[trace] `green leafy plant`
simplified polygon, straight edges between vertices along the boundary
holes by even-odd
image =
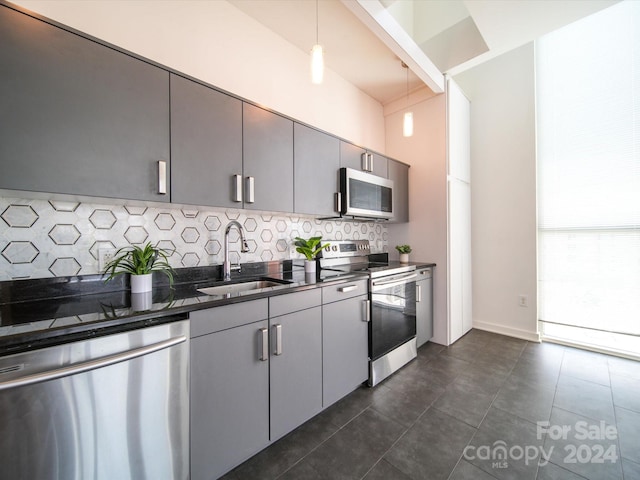
[[[397,245],[395,247],[398,252],[402,254],[407,254],[411,253],[412,250],[410,246],[408,245]]]
[[[173,283],[173,277],[174,271],[168,262],[168,256],[172,253],[149,243],[148,242],[144,247],[134,246],[124,247],[117,250],[112,261],[105,266],[105,272],[108,276],[105,281],[109,281],[118,275],[128,273],[132,275],[142,275],[151,273],[156,271],[164,273],[169,279],[170,287]]]
[[[329,245],[329,243],[321,244],[322,237],[321,236],[317,237],[312,237],[307,240],[300,237],[296,237],[294,243],[297,252],[305,256],[307,260],[313,260],[317,254],[324,248]]]

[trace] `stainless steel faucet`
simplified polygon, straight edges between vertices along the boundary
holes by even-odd
[[[242,225],[238,221],[232,220],[227,226],[225,230],[224,243],[224,253],[223,276],[223,281],[229,281],[231,278],[231,272],[232,268],[229,259],[229,234],[232,227],[236,227],[240,235],[241,249],[240,251],[243,253],[249,252],[249,248],[245,239]],[[238,265],[232,269],[236,270],[240,270],[240,266]]]

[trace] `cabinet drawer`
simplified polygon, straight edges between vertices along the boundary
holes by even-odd
[[[288,294],[273,297],[269,298],[270,318],[310,308],[321,305],[321,289],[313,289],[305,291]]]
[[[424,269],[418,269],[417,272],[418,277],[416,281],[424,280],[425,279],[432,278],[432,268],[426,268]]]
[[[353,297],[368,293],[368,279],[364,279],[360,280],[356,280],[328,287],[322,287],[322,298],[323,304],[325,304]]]
[[[191,325],[190,330],[192,338],[263,320],[268,318],[268,299],[260,299],[236,304],[228,305],[202,310],[191,312],[190,315]]]

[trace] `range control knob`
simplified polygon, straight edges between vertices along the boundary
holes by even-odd
[[[333,245],[331,248],[334,252],[338,250],[338,249],[337,245]]]
[[[331,250],[331,247],[328,245],[323,249],[328,252],[329,251]]]

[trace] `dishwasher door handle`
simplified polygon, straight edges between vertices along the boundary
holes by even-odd
[[[17,379],[0,382],[0,391],[33,384],[81,373],[133,359],[180,344],[187,340],[187,336],[179,336],[150,345],[130,350],[124,352],[88,361],[59,368],[49,371],[25,376]]]

